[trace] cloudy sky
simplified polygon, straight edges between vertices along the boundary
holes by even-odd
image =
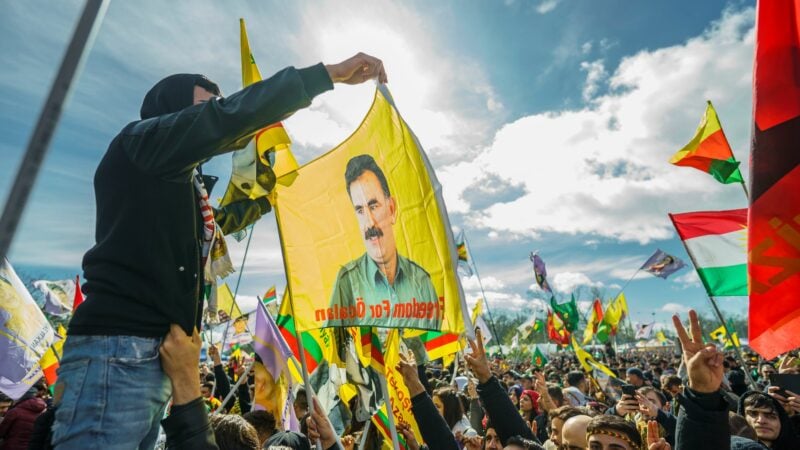
[[[286,66],[337,62],[361,50],[382,58],[396,103],[435,165],[454,227],[465,230],[492,309],[530,313],[542,302],[533,284],[528,252],[538,250],[548,265],[551,283],[562,295],[575,291],[587,306],[593,288],[612,298],[657,247],[689,261],[666,213],[746,207],[741,187],[720,184],[704,173],[667,164],[669,157],[690,139],[709,99],[714,102],[737,159],[747,162],[750,126],[754,1],[485,0],[424,2],[352,1],[111,2],[97,39],[62,119],[13,246],[10,259],[20,272],[62,279],[79,273],[82,254],[93,245],[94,215],[93,173],[110,140],[129,122],[136,119],[143,94],[159,79],[176,72],[204,73],[232,94],[240,85],[238,17],[245,18],[254,55],[264,76]],[[0,198],[6,198],[25,146],[83,4],[78,1],[47,1],[6,2],[0,22]],[[360,122],[372,99],[373,84],[336,88],[285,122],[301,164],[342,142]],[[684,270],[666,281],[641,273],[625,287],[634,322],[666,321],[669,315],[693,307],[708,311],[708,302],[693,270]],[[246,304],[275,283],[281,293],[285,283],[274,217],[270,214],[257,224],[239,291]],[[205,171],[227,178],[231,158],[222,156],[207,164]],[[744,315],[746,299],[720,299],[724,311]],[[462,279],[470,304],[481,294],[476,277]],[[242,261],[245,246],[229,240],[236,266]]]

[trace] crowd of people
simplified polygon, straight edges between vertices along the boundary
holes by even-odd
[[[409,424],[397,423],[397,430],[409,449],[451,450],[606,449],[622,450],[709,449],[800,449],[800,395],[769,384],[770,373],[800,373],[799,359],[789,354],[775,362],[761,361],[740,368],[736,358],[704,342],[696,314],[691,312],[688,333],[676,317],[675,324],[683,353],[646,351],[602,354],[601,361],[620,376],[602,379],[583,372],[575,355],[567,351],[554,353],[542,368],[527,361],[515,362],[500,355],[487,356],[479,334],[459,363],[444,368],[436,361],[417,366],[411,353],[401,356],[397,367],[410,394],[412,412],[423,440],[419,442]],[[318,402],[301,387],[294,394],[295,415],[300,418],[300,431],[284,431],[271,412],[253,409],[253,386],[244,364],[224,363],[217,348],[210,346],[210,362],[197,365],[202,344],[198,335],[187,336],[175,325],[160,349],[161,363],[172,384],[172,401],[156,448],[237,450],[244,449],[324,449],[389,448],[392,444],[373,427],[365,428],[365,422],[354,422],[338,437]],[[46,386],[40,383],[16,402],[0,397],[0,449],[50,449],[50,431],[56,409]],[[747,386],[745,370],[750,372],[757,385]],[[238,377],[246,377],[229,396]]]

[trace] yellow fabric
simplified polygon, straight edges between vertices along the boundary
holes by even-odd
[[[474,307],[472,311],[471,318],[471,322],[473,327],[475,327],[477,318],[482,314],[483,306],[483,298],[479,298]]]
[[[230,316],[230,320],[235,320],[242,316],[241,310],[239,308],[230,289],[226,283],[217,286],[217,305],[219,310],[224,311],[225,314]],[[240,332],[237,328],[236,333]],[[241,332],[245,331],[243,328]]]
[[[716,112],[710,101],[709,101],[704,115],[698,127],[694,136],[688,144],[671,157],[670,163],[676,163],[697,150],[701,143],[707,138],[721,129],[721,126]]]
[[[661,343],[665,343],[670,341],[660,329],[656,334],[656,336],[657,340]]]
[[[232,156],[232,171],[231,178],[220,204],[222,206],[249,198],[254,199],[271,196],[271,192],[266,191],[258,181],[266,171],[273,170],[279,184],[290,184],[298,165],[290,150],[291,140],[281,123],[276,123],[259,130],[244,149],[234,152]],[[240,18],[240,54],[242,74],[242,86],[246,87],[262,80],[261,75],[250,48],[244,20]],[[271,165],[268,157],[269,151],[274,151],[275,163]],[[264,168],[271,166],[269,170]]]
[[[604,314],[604,321],[613,327],[617,327],[619,323],[628,313],[628,309],[626,299],[624,293],[620,293],[616,299],[609,304]]]
[[[385,345],[385,373],[387,385],[389,391],[394,418],[396,424],[406,423],[410,425],[418,442],[423,442],[418,425],[411,409],[411,398],[408,389],[404,383],[402,375],[395,369],[400,360],[400,339],[399,330],[394,329],[389,332]]]
[[[57,331],[58,339],[47,350],[40,360],[40,365],[42,369],[44,369],[59,363],[63,352],[63,346],[67,336],[67,330],[61,325],[59,325]]]
[[[329,152],[298,169],[296,181],[289,186],[277,185],[275,209],[286,265],[287,281],[293,297],[298,330],[306,330],[329,326],[329,320],[341,321],[333,325],[351,326],[362,325],[409,328],[410,317],[400,309],[412,306],[412,297],[384,303],[394,316],[389,319],[383,311],[366,306],[359,311],[356,304],[370,303],[369,293],[350,299],[356,306],[348,310],[330,304],[342,267],[349,267],[365,255],[365,238],[345,182],[345,168],[352,158],[364,154],[372,156],[385,175],[394,206],[392,226],[397,253],[427,273],[438,299],[421,299],[420,303],[435,305],[441,319],[414,319],[427,325],[411,327],[455,333],[470,332],[472,327],[464,327],[469,320],[456,271],[457,257],[441,194],[441,188],[426,157],[416,142],[415,137],[392,104],[384,86],[376,91],[373,103],[362,123],[347,140]],[[361,322],[361,320],[388,321],[380,325]]]
[[[594,331],[595,325],[599,325],[598,318],[593,304],[590,308],[591,313],[584,332],[582,344],[586,345],[590,343],[594,335]]]
[[[571,340],[574,351],[581,365],[586,372],[590,374],[595,370],[599,370],[609,376],[616,378],[616,374],[607,367],[595,359],[587,352],[580,347],[573,336]]]
[[[344,383],[346,384],[341,385],[339,389],[339,395],[344,404],[348,404],[350,400],[358,394],[358,389],[353,385],[349,383]]]

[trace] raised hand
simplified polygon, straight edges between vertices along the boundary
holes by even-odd
[[[639,411],[646,417],[650,419],[656,419],[658,412],[658,406],[643,395],[637,392],[636,397],[638,401]]]
[[[693,309],[689,311],[691,338],[680,321],[678,314],[673,316],[673,322],[683,349],[683,356],[687,369],[689,381],[689,387],[696,392],[707,393],[718,392],[724,376],[723,357],[714,344],[703,344],[702,333],[697,314]]]
[[[647,422],[647,440],[648,450],[671,450],[671,446],[666,441],[664,438],[659,437],[659,426],[657,422],[653,420]]]
[[[800,413],[800,395],[788,390],[781,392],[781,389],[777,386],[770,386],[768,390],[768,395],[769,395],[779,402],[786,411],[789,416]]]
[[[400,353],[400,360],[395,368],[402,376],[405,384],[409,391],[409,395],[413,397],[425,391],[424,386],[421,382],[417,371],[417,367],[412,357],[408,357]]]
[[[469,345],[471,350],[471,354],[465,354],[464,357],[471,370],[475,375],[480,383],[486,383],[492,376],[483,344],[482,334],[480,328],[475,329],[476,336],[475,340],[468,340]]]
[[[800,373],[800,359],[794,356],[787,355],[781,362],[778,368],[778,374],[796,374]]]
[[[359,84],[374,78],[380,83],[387,83],[388,79],[381,60],[372,56],[359,52],[358,54],[339,63],[325,66],[333,83],[355,84]]]
[[[403,436],[405,440],[409,450],[419,450],[420,446],[414,435],[413,431],[407,423],[398,423],[396,426],[398,432]]]

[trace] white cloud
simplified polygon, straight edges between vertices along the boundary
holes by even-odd
[[[578,301],[577,304],[579,311],[584,314],[590,309],[593,302],[589,301],[581,300],[583,301]]]
[[[662,312],[673,313],[673,314],[678,313],[683,313],[687,312],[690,308],[685,305],[677,303],[667,303],[662,306],[661,310]]]
[[[666,212],[688,210],[703,204],[714,204],[717,208],[740,207],[745,203],[740,192],[723,186],[704,173],[669,165],[669,157],[691,137],[703,112],[705,99],[712,99],[716,105],[738,160],[745,160],[750,128],[753,9],[727,13],[704,33],[680,45],[640,53],[624,58],[608,79],[609,92],[593,99],[590,106],[577,110],[551,111],[524,117],[502,127],[496,134],[492,143],[473,161],[454,164],[438,170],[449,211],[471,213],[463,195],[471,181],[493,174],[512,184],[521,184],[527,193],[512,201],[495,204],[469,216],[473,226],[534,237],[542,231],[603,236],[622,241],[647,242],[670,238],[674,234]]]
[[[587,73],[582,95],[584,101],[588,102],[593,99],[600,89],[600,85],[608,76],[602,59],[591,62],[584,61],[580,63],[580,68]]]
[[[552,11],[557,7],[561,0],[542,0],[538,5],[535,10],[540,14],[546,14]]]
[[[593,42],[591,41],[587,41],[581,45],[581,52],[582,54],[586,54],[590,53],[593,47]]]
[[[552,277],[551,282],[553,289],[558,292],[567,293],[572,293],[576,288],[581,286],[590,287],[602,287],[605,285],[601,282],[593,282],[586,274],[575,272],[559,272]]]
[[[505,283],[493,276],[485,276],[479,280],[475,274],[469,277],[462,277],[461,279],[463,291],[475,291],[480,292],[480,283],[482,283],[484,290],[497,290],[505,287]]]
[[[674,283],[679,285],[683,289],[696,286],[700,286],[701,282],[699,277],[696,271],[689,268],[690,270],[685,271],[685,273],[674,279]]]

